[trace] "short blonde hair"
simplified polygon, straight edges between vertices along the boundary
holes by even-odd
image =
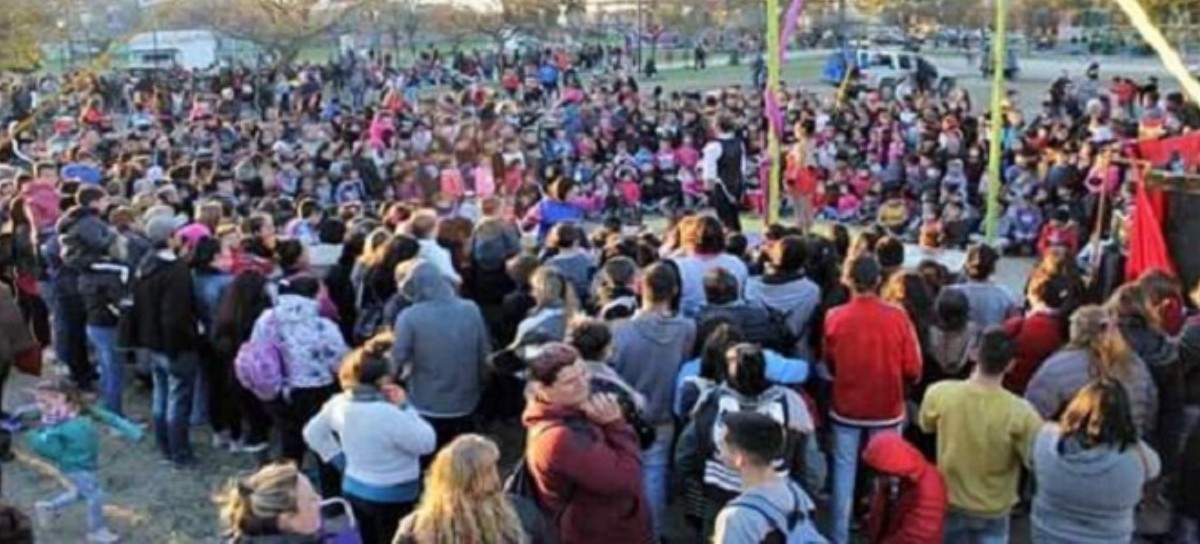
[[[232,480],[215,500],[221,508],[220,515],[222,522],[232,534],[236,535],[275,521],[280,515],[297,512],[298,506],[297,489],[301,473],[293,463],[273,463],[265,466],[253,474]]]

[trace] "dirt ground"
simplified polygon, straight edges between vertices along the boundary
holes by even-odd
[[[112,529],[132,543],[181,544],[218,542],[220,529],[212,497],[231,477],[254,468],[257,462],[252,456],[211,448],[208,427],[193,428],[193,442],[199,463],[197,467],[183,472],[176,471],[161,461],[150,435],[137,444],[102,432],[101,459],[101,480],[107,495],[106,516]],[[18,460],[0,466],[0,497],[30,513],[34,501],[46,499],[61,491],[63,486],[54,468],[33,457],[18,438],[14,447]],[[79,505],[68,511],[48,531],[38,533],[38,542],[70,543],[83,541],[83,506]],[[498,440],[503,454],[502,465],[509,468],[523,449],[523,434],[516,422],[484,429],[484,433]],[[1002,259],[996,280],[1020,293],[1031,265],[1027,259]],[[127,389],[125,406],[134,421],[149,421],[150,391],[135,383]],[[5,404],[8,409],[32,401],[28,391],[35,381],[28,376],[16,375],[10,379],[5,392]],[[687,543],[694,540],[681,526],[673,522],[668,525],[668,540],[673,543]],[[1014,541],[1019,541],[1025,525],[1021,519],[1014,526]]]

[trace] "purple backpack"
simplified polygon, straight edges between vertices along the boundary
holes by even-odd
[[[279,344],[277,323],[273,315],[266,324],[269,332],[264,339],[256,340],[252,338],[243,343],[239,349],[234,361],[235,373],[240,383],[260,400],[268,401],[276,399],[283,389],[286,379],[286,369],[282,350]]]

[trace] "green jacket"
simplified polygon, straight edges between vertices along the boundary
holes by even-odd
[[[82,414],[61,423],[32,430],[27,437],[29,447],[37,454],[43,457],[55,465],[64,473],[87,471],[95,471],[98,466],[99,438],[97,430],[90,417]]]

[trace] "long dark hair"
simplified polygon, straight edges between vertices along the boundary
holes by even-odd
[[[747,397],[757,397],[772,387],[765,374],[765,356],[761,347],[753,344],[741,343],[728,348],[725,355],[727,362],[731,359],[735,362],[726,377],[726,382],[730,388]]]
[[[244,272],[237,275],[226,289],[219,302],[214,322],[213,333],[214,345],[228,353],[232,353],[249,338],[255,322],[264,311],[273,305],[267,291],[267,279],[257,272]]]
[[[704,335],[700,336],[702,344],[699,350],[700,376],[715,382],[724,382],[726,377],[726,350],[744,341],[744,336],[739,327],[727,320],[718,318],[704,322]]]

